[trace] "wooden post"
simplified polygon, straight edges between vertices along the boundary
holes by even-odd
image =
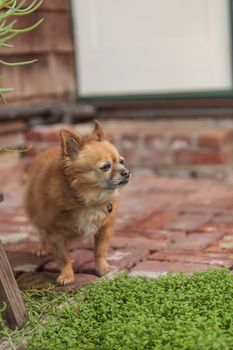
[[[0,241],[0,302],[5,302],[6,306],[5,315],[7,323],[10,328],[20,327],[27,317],[27,315],[22,298],[13,273],[10,265],[1,243]],[[3,201],[3,196],[0,192],[0,202]]]

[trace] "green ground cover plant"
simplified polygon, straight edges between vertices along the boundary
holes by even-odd
[[[191,276],[182,274],[176,275],[161,276],[156,280],[133,278],[122,275],[112,280],[97,281],[81,290],[70,293],[66,292],[57,294],[53,289],[45,291],[32,291],[24,292],[23,296],[29,313],[29,320],[21,331],[10,331],[5,327],[2,318],[0,322],[1,335],[16,343],[20,338],[29,340],[28,350],[96,349],[107,350],[145,350],[149,349],[164,350],[211,350],[227,350],[233,349],[233,277],[231,273],[224,269],[195,273]]]

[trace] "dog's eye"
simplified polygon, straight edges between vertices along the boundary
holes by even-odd
[[[107,163],[100,167],[101,170],[105,172],[109,170],[111,168],[111,164]]]
[[[120,158],[119,162],[121,165],[125,165],[123,164],[125,163],[123,158]]]

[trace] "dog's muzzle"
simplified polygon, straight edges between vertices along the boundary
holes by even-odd
[[[123,185],[128,183],[131,175],[130,171],[128,169],[124,168],[125,169],[121,170],[120,174],[123,179],[119,182],[119,185]]]

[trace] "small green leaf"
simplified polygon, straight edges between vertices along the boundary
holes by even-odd
[[[33,59],[35,60],[16,62],[8,62],[1,60],[0,59],[0,64],[7,66],[19,66],[33,63],[39,60],[37,59]]]

